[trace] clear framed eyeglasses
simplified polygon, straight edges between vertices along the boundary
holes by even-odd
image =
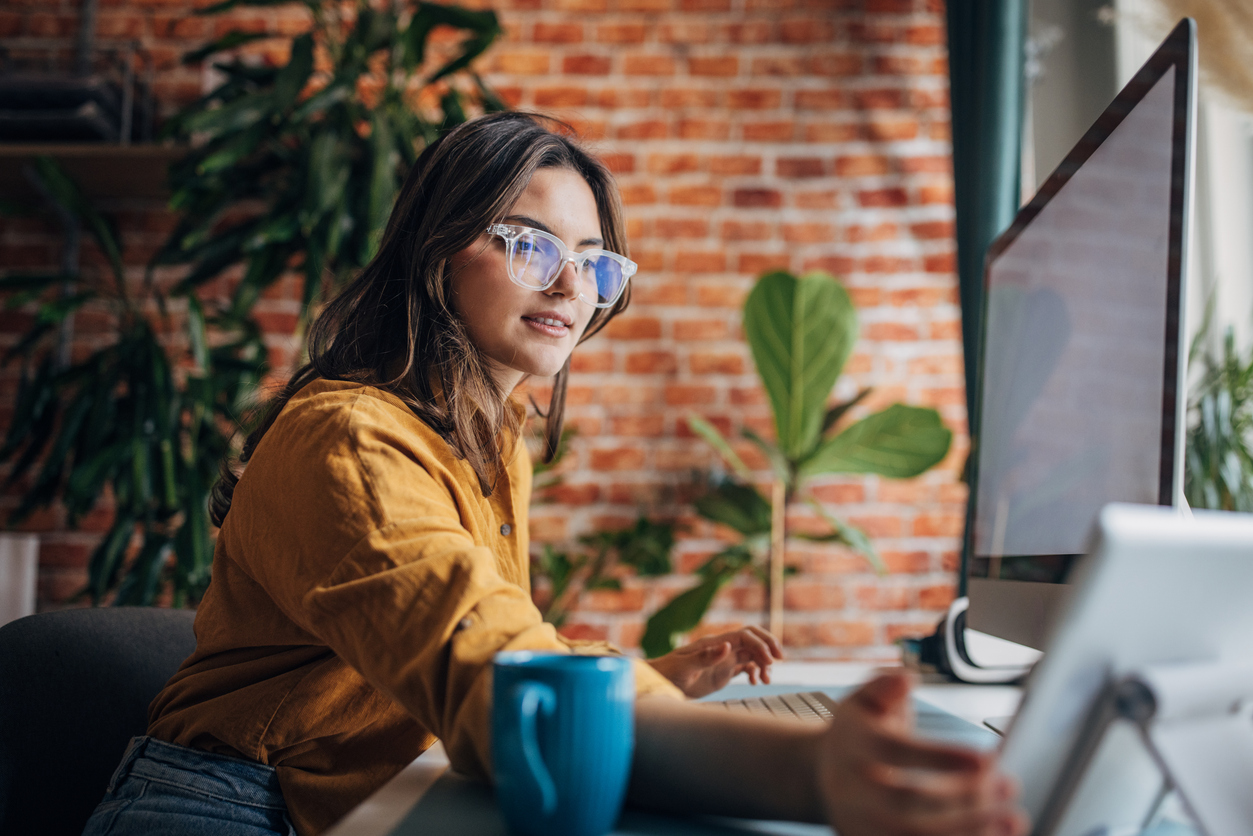
[[[638,270],[638,265],[624,256],[601,249],[593,249],[575,253],[570,251],[560,239],[548,233],[528,227],[493,223],[487,230],[489,234],[501,237],[505,243],[509,277],[516,285],[541,292],[553,286],[567,263],[573,264],[580,281],[579,299],[598,308],[610,308],[621,296],[629,279]]]

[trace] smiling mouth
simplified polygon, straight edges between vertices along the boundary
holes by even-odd
[[[564,322],[560,320],[546,317],[523,317],[521,318],[533,327],[542,332],[552,336],[565,336],[569,330],[569,326]]]

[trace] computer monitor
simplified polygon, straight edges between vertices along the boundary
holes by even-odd
[[[1196,76],[1194,23],[1183,20],[1117,97],[991,247],[986,257],[983,331],[978,370],[968,513],[963,555],[966,627],[1033,648],[1041,648],[1069,571],[1102,507],[1111,502],[1175,505],[1183,502],[1186,346],[1184,339],[1188,231],[1192,190]]]

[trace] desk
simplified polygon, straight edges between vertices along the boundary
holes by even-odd
[[[504,833],[494,804],[470,803],[482,796],[481,801],[490,801],[490,790],[450,776],[435,786],[450,766],[441,746],[437,743],[328,831],[325,836],[389,836],[417,836],[419,822],[424,833],[461,833],[491,836]],[[1018,687],[953,684],[934,678],[917,689],[916,698],[979,725],[986,718],[1012,715],[1022,694]],[[748,822],[732,820],[704,820],[699,824],[629,811],[616,834],[652,834],[656,836],[728,836],[732,834],[765,833],[813,836],[832,833],[829,828],[810,825]],[[785,691],[851,686],[870,678],[876,667],[870,664],[782,662],[773,665],[773,682]],[[440,809],[457,809],[459,827],[449,830],[445,819],[439,821]],[[734,683],[714,698],[743,695],[724,693],[730,689],[749,688]],[[435,788],[420,809],[416,803]]]

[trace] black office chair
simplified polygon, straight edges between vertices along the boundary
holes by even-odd
[[[21,618],[0,628],[0,835],[21,836],[28,834],[79,836],[94,807],[98,804],[130,738],[146,731],[148,705],[194,648],[193,611],[126,607],[59,611]]]

